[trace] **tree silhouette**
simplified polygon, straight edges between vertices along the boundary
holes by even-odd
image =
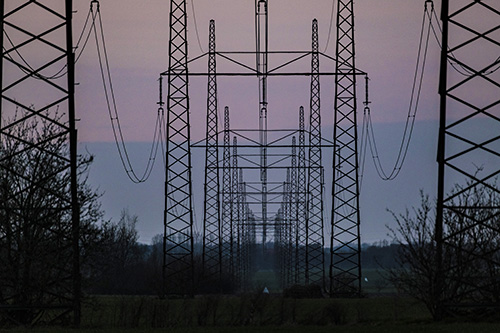
[[[73,287],[72,212],[68,205],[70,201],[70,172],[65,156],[69,156],[69,144],[66,135],[59,133],[61,127],[56,123],[62,121],[62,114],[53,120],[44,117],[24,119],[25,114],[21,110],[8,122],[16,125],[4,129],[0,144],[0,305],[5,311],[0,312],[0,324],[13,323],[31,324],[65,318],[69,311],[53,311],[58,308],[72,307]],[[92,161],[92,156],[78,156],[78,195],[80,206],[81,264],[84,272],[91,269],[91,259],[96,250],[92,244],[96,244],[101,236],[98,224],[103,215],[98,199],[100,195],[87,184],[88,169]]]
[[[435,319],[441,319],[446,314],[441,311],[443,305],[450,309],[457,309],[472,305],[499,304],[500,300],[500,197],[495,183],[488,186],[471,186],[470,182],[464,186],[456,185],[450,196],[454,196],[454,210],[448,210],[443,219],[447,236],[443,248],[443,260],[442,264],[444,283],[440,283],[436,253],[437,245],[435,238],[435,215],[434,206],[427,196],[421,193],[421,206],[399,215],[392,213],[397,223],[396,229],[389,228],[395,242],[399,244],[399,251],[396,257],[400,268],[390,270],[390,278],[399,290],[423,301]],[[481,314],[486,315],[485,310],[481,309]],[[455,315],[460,313],[455,311]]]

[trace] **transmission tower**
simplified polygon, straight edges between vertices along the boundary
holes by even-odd
[[[233,146],[231,172],[231,223],[229,233],[230,231],[230,240],[229,248],[230,252],[227,254],[230,259],[229,266],[227,268],[231,275],[233,279],[234,269],[235,243],[234,235],[238,233],[232,228],[238,226],[241,222],[241,206],[240,183],[240,172],[238,166],[238,146],[237,138],[236,135],[233,139]]]
[[[282,184],[283,198],[280,209],[278,211],[275,218],[275,238],[274,242],[275,246],[275,255],[278,259],[276,260],[275,265],[277,267],[280,284],[283,289],[290,286],[293,282],[293,278],[294,276],[292,270],[294,268],[293,257],[294,252],[293,250],[292,233],[294,221],[292,213],[292,207],[295,206],[295,202],[292,202],[294,194],[292,190],[291,168],[287,168],[286,181]]]
[[[500,4],[496,1],[474,1],[470,0],[456,1],[442,0],[442,41],[440,83],[440,120],[438,150],[438,188],[436,229],[438,276],[439,309],[441,313],[477,309],[484,313],[484,309],[498,308],[499,255],[500,251],[498,219],[499,213],[498,200],[500,193],[498,181],[500,156],[498,129],[500,124],[500,81],[499,64],[500,42],[498,37],[500,16]],[[444,289],[451,285],[459,285],[458,300],[447,301]],[[463,280],[460,273],[463,268],[473,269],[476,276]],[[443,265],[448,262],[451,253],[461,260],[455,265]],[[465,184],[450,188],[454,182],[462,182],[465,178]],[[482,127],[478,130],[472,130],[479,121]],[[472,199],[479,194],[481,202]],[[473,238],[482,235],[481,239]]]
[[[255,21],[256,31],[256,60],[257,75],[259,82],[259,114],[260,154],[260,168],[261,192],[262,202],[261,206],[262,222],[262,238],[264,254],[267,241],[267,209],[268,205],[267,162],[267,138],[268,132],[267,115],[268,111],[267,92],[268,55],[268,0],[255,0],[256,9]]]
[[[335,83],[334,120],[334,163],[333,186],[332,225],[330,276],[330,294],[338,296],[359,295],[361,291],[360,233],[359,198],[357,128],[356,107],[357,109],[354,28],[354,9],[352,0],[338,0],[337,13],[337,36],[336,49],[337,59]]]
[[[250,287],[250,280],[252,268],[252,255],[255,245],[255,225],[251,219],[251,212],[246,199],[246,185],[243,180],[243,170],[240,168],[239,187],[241,210],[241,217],[239,227],[238,254],[238,268],[239,286],[242,291],[248,291]]]
[[[215,52],[216,48],[215,39],[215,21],[211,19],[209,27],[208,86],[206,132],[206,147],[205,151],[206,155],[205,165],[204,210],[203,261],[203,277],[212,280],[219,280],[222,274],[221,221],[219,193],[220,193],[219,182],[218,123],[217,89],[216,68],[216,61]]]
[[[229,268],[233,266],[234,259],[232,255],[233,251],[233,225],[232,184],[230,140],[230,126],[229,109],[226,105],[224,112],[224,124],[223,147],[223,162],[222,171],[223,175],[222,180],[222,233],[221,237],[222,239],[222,263],[223,267]]]
[[[288,228],[287,239],[287,274],[286,287],[291,285],[295,282],[296,270],[296,256],[295,241],[297,230],[297,208],[298,210],[297,199],[298,194],[297,191],[298,186],[297,181],[297,148],[296,137],[293,135],[292,140],[291,165],[290,170],[290,177],[288,193],[289,194],[288,201],[288,213],[290,221]]]
[[[186,60],[187,53],[185,34],[185,2],[172,1],[171,38],[171,63],[169,69],[160,75],[169,77],[170,95],[174,93],[179,96],[168,97],[176,109],[169,108],[170,121],[168,142],[170,146],[167,155],[170,159],[167,169],[166,212],[171,221],[164,224],[170,225],[170,232],[165,231],[165,242],[174,246],[164,248],[174,264],[171,271],[179,276],[181,271],[191,272],[187,268],[192,261],[192,229],[191,205],[190,170],[189,117],[187,91],[187,77],[195,76],[257,77],[259,86],[259,129],[229,129],[228,117],[225,126],[222,164],[221,207],[221,264],[223,273],[226,268],[241,281],[246,280],[255,266],[253,258],[242,258],[247,252],[250,256],[258,239],[262,244],[261,256],[267,260],[266,244],[275,236],[283,235],[284,254],[289,252],[285,275],[293,275],[294,283],[312,283],[324,286],[323,182],[324,178],[321,155],[321,149],[333,148],[333,142],[321,137],[320,102],[320,76],[338,76],[333,72],[319,72],[320,57],[332,63],[336,60],[319,51],[317,20],[313,22],[312,51],[268,51],[268,0],[255,0],[256,51],[210,51],[191,59],[188,63],[194,63],[206,57],[218,57],[218,73],[202,72],[188,72]],[[280,77],[311,77],[310,118],[311,130],[306,132],[304,110],[300,109],[297,154],[283,154],[283,149],[292,148],[289,139],[297,133],[297,129],[268,129],[268,78],[273,76]],[[270,229],[277,215],[283,214],[286,209],[286,224],[281,228]],[[229,137],[230,131],[238,140],[239,153],[231,155]],[[311,69],[298,72],[292,69],[311,56]],[[278,178],[286,176],[287,168],[291,175],[284,190]],[[211,230],[216,230],[215,223],[205,223],[205,234],[216,234]],[[274,57],[278,59],[273,68],[268,69],[268,59]],[[216,150],[209,147],[207,134],[207,145],[195,143],[191,146]],[[245,171],[246,183],[239,179],[240,169]],[[181,253],[168,254],[170,248],[181,249]],[[253,205],[259,205],[259,217],[252,210]],[[366,74],[353,69],[350,76]],[[296,159],[296,168],[290,166],[292,157]],[[179,236],[167,239],[173,232]],[[182,244],[174,243],[181,238]],[[310,142],[305,142],[308,133]],[[285,204],[279,213],[280,204]],[[190,281],[187,276],[183,281]],[[173,182],[173,174],[177,184]]]
[[[305,120],[304,109],[301,105],[299,109],[299,134],[298,155],[297,178],[297,204],[296,224],[295,257],[296,266],[295,271],[295,283],[300,284],[305,283],[305,273],[306,269],[305,264],[305,248],[306,244],[305,240],[307,232],[306,230],[307,194],[306,195],[307,187],[306,165]]]
[[[243,170],[239,168],[239,183],[238,181],[239,188],[238,192],[239,196],[239,200],[238,200],[240,216],[238,221],[237,232],[236,250],[237,252],[237,267],[235,271],[237,275],[239,288],[243,291],[247,290],[249,286],[250,262],[249,234],[248,213],[248,209],[245,196],[245,184],[243,180]]]
[[[167,139],[165,190],[164,234],[164,256],[163,267],[164,295],[192,295],[194,278],[193,265],[193,221],[192,198],[191,154],[190,131],[187,57],[188,53],[186,0],[170,0],[169,66],[166,75],[168,79],[167,114]]]
[[[4,317],[5,322],[31,324],[38,319],[49,321],[63,320],[68,313],[73,313],[74,324],[79,325],[80,313],[81,285],[79,255],[80,212],[77,188],[77,133],[75,125],[75,101],[74,96],[75,76],[72,31],[73,2],[69,0],[56,2],[50,1],[25,1],[5,0],[0,2],[2,33],[1,85],[2,89],[0,105],[0,146],[8,149],[0,153],[0,170],[3,186],[0,192],[5,194],[0,202],[0,219],[7,223],[0,226],[0,240],[4,254],[23,264],[24,273],[22,277],[4,285],[8,280],[17,277],[7,262],[1,262],[0,302],[2,306],[0,316]],[[21,163],[35,163],[29,156],[51,155],[50,163],[41,171],[33,179],[15,166]],[[53,135],[31,143],[24,135],[23,127],[36,132],[34,125],[49,124],[54,130]],[[69,147],[68,151],[52,149],[62,141]],[[42,242],[37,241],[35,233],[45,234]],[[41,288],[42,278],[49,279],[50,283]],[[4,182],[15,181],[17,191],[12,192],[13,184]],[[36,49],[36,58],[31,59],[29,53]],[[16,239],[24,239],[26,244],[16,244]],[[37,16],[38,23],[30,19],[34,12]],[[60,189],[60,179],[68,180]],[[49,265],[51,270],[36,268]],[[68,226],[61,227],[67,219]],[[34,168],[38,166],[32,165],[25,168]],[[52,244],[49,251],[46,244]]]
[[[318,26],[316,18],[312,25],[312,39],[311,86],[310,107],[309,156],[307,202],[306,239],[306,270],[305,272],[306,284],[317,284],[324,287],[324,267],[323,204],[323,173],[321,143],[321,125],[320,102],[319,62],[318,43]]]
[[[284,267],[285,261],[283,247],[283,227],[286,223],[286,213],[285,209],[286,203],[286,182],[283,182],[283,197],[284,201],[282,201],[281,206],[278,210],[274,220],[274,252],[275,260],[274,265],[276,272],[277,278],[282,289],[285,287],[285,271]]]

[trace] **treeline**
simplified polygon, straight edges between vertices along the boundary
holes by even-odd
[[[136,227],[138,216],[129,214],[128,210],[123,210],[118,224],[106,223],[102,226],[103,241],[98,245],[99,251],[90,270],[86,272],[84,290],[88,294],[138,295],[161,295],[162,263],[163,249],[161,236],[156,236],[150,246],[138,242],[138,233]]]
[[[390,243],[387,241],[381,241],[371,245],[363,244],[362,249],[361,256],[362,268],[367,269],[389,269],[398,268],[400,265],[397,260],[398,255],[403,245],[394,243]]]
[[[107,226],[108,239],[107,244],[101,245],[101,251],[92,273],[87,278],[85,291],[89,294],[114,295],[161,295],[162,289],[162,266],[163,254],[162,235],[156,235],[153,239],[151,244],[147,245],[138,242],[138,236],[136,228],[137,216],[131,215],[124,210],[118,224]],[[395,259],[400,245],[381,242],[377,244],[369,245],[364,244],[361,255],[363,269],[390,269],[395,268],[397,264]],[[272,244],[269,244],[265,259],[261,247],[256,247],[251,255],[254,259],[256,270],[268,270],[274,268],[274,253]],[[201,244],[196,243],[195,248],[195,271],[201,272]],[[325,263],[329,264],[329,249],[325,249]]]
[[[64,137],[58,134],[59,129],[54,122],[35,119],[20,121],[35,111],[19,109],[11,121],[17,124],[9,129],[5,138],[0,143],[0,266],[0,305],[28,309],[57,306],[74,297],[74,257],[75,241],[73,229],[73,210],[69,204],[73,199],[68,187],[71,181],[65,156],[69,156],[69,148]],[[125,209],[117,222],[105,221],[100,201],[103,194],[89,184],[88,177],[94,156],[82,154],[78,155],[77,168],[77,200],[80,213],[79,224],[79,261],[83,292],[87,294],[158,295],[162,293],[163,235],[156,236],[150,245],[139,244],[137,230],[138,218]],[[194,235],[195,256],[194,260],[195,284],[201,293],[219,292],[230,293],[238,289],[229,282],[233,280],[224,273],[224,281],[211,281],[201,275],[201,235]],[[264,252],[261,246],[256,246],[249,255],[255,270],[274,270],[276,261],[273,244],[266,244],[268,249]],[[27,311],[19,321],[29,322],[38,318],[38,311]],[[366,254],[366,265],[374,266],[374,255]],[[383,262],[393,259],[379,259]],[[330,262],[327,256],[324,263]],[[325,249],[326,256],[330,253]],[[56,119],[62,119],[60,114]]]

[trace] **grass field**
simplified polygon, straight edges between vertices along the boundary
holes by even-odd
[[[380,294],[395,293],[395,289],[385,277],[386,277],[388,273],[381,269],[362,269],[362,288],[364,293],[368,295]],[[274,271],[270,270],[261,270],[256,272],[253,278],[253,289],[257,290],[266,287],[272,292],[281,292],[278,279]]]
[[[252,333],[256,332],[261,333],[286,333],[321,333],[325,332],[346,333],[380,333],[397,332],[410,333],[423,332],[454,333],[476,333],[499,332],[500,328],[499,324],[487,323],[416,323],[397,324],[387,323],[375,325],[364,324],[345,326],[296,326],[291,325],[276,327],[271,326],[261,327],[212,327],[194,328],[142,329],[86,329],[74,330],[70,329],[44,328],[30,330],[26,329],[0,330],[2,332],[62,333],[68,332],[95,333],[107,332],[112,333],[154,333],[158,332],[181,333],[229,333],[233,332],[244,333]]]
[[[421,332],[465,333],[500,332],[500,323],[488,322],[459,322],[455,321],[433,322],[428,311],[422,303],[408,297],[398,296],[393,287],[385,282],[381,273],[375,270],[365,270],[363,274],[363,286],[366,297],[359,299],[294,299],[282,297],[274,273],[265,270],[255,276],[255,290],[267,286],[271,292],[270,296],[256,292],[238,296],[202,296],[191,299],[176,299],[162,300],[152,296],[97,296],[87,299],[83,307],[83,317],[82,326],[79,330],[53,327],[48,328],[40,327],[33,329],[14,328],[0,332],[35,332],[39,333],[86,332],[128,332],[215,333],[236,332],[240,333],[253,332],[304,332],[308,333],[331,332],[341,333],[380,332],[402,332],[406,333]]]
[[[56,328],[19,329],[0,330],[0,332],[8,332],[60,333],[70,332],[87,333],[153,333],[159,332],[180,333],[229,333],[233,332],[244,333],[286,333],[321,333],[325,332],[346,333],[384,333],[393,332],[414,333],[418,332],[457,333],[486,333],[490,332],[494,333],[500,331],[500,324],[494,323],[445,323],[418,322],[414,323],[392,323],[360,324],[344,326],[307,326],[295,325],[248,327],[193,327],[171,328],[131,328],[127,329],[121,328],[84,328],[80,329]]]
[[[36,332],[41,333],[86,332],[130,332],[215,333],[236,332],[240,333],[253,332],[304,332],[311,333],[328,332],[349,333],[366,332],[426,332],[461,333],[500,332],[500,323],[476,322],[433,322],[424,306],[420,303],[405,297],[377,297],[357,299],[285,299],[276,295],[269,296],[253,294],[239,297],[204,296],[193,299],[161,300],[154,297],[101,296],[93,298],[84,308],[82,328],[77,330],[58,327],[29,329],[15,328],[8,330],[0,330],[0,332]]]

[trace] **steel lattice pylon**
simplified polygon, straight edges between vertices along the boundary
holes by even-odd
[[[305,120],[304,109],[301,105],[299,109],[299,134],[298,155],[297,178],[297,194],[296,201],[297,209],[296,213],[295,254],[295,283],[300,284],[305,282],[305,237],[307,233],[306,228],[307,197],[306,192],[307,188],[306,163],[305,134]]]
[[[287,231],[287,242],[286,261],[287,259],[286,271],[287,277],[285,287],[292,285],[295,281],[296,272],[295,271],[296,267],[295,244],[295,240],[297,232],[297,211],[298,207],[297,202],[297,187],[298,189],[297,178],[298,173],[297,166],[297,148],[296,137],[293,135],[292,140],[291,165],[290,170],[290,176],[288,194],[288,214],[290,222]]]
[[[309,155],[307,202],[306,237],[306,255],[305,259],[306,263],[305,278],[306,284],[317,284],[324,288],[324,241],[323,228],[324,224],[323,219],[323,173],[321,143],[321,124],[320,101],[319,63],[318,42],[318,26],[316,18],[312,26],[312,36],[311,85],[310,108]]]
[[[317,21],[313,20],[312,50],[300,51],[268,51],[268,0],[255,0],[255,15],[256,51],[243,51],[213,52],[218,59],[216,76],[233,77],[257,77],[259,84],[259,127],[255,129],[243,128],[229,130],[229,123],[225,126],[222,165],[221,213],[222,271],[228,266],[232,276],[244,284],[257,263],[266,269],[270,253],[266,253],[266,244],[272,240],[272,233],[276,231],[276,236],[282,235],[283,254],[291,252],[282,267],[287,269],[285,275],[292,275],[295,283],[311,283],[325,286],[324,266],[323,201],[324,170],[321,164],[322,149],[333,148],[334,142],[321,137],[320,92],[320,77],[332,77],[346,74],[328,71],[319,72],[320,57],[334,65],[335,59],[319,51]],[[299,129],[268,129],[268,77],[310,77],[310,118],[311,130],[306,132],[304,110],[300,108]],[[185,108],[173,114],[184,122],[177,125],[168,124],[178,134],[186,130],[186,135],[175,141],[174,148],[181,152],[178,142],[185,138],[185,162],[177,164],[178,169],[186,171],[186,177],[177,176],[181,180],[190,180],[189,149],[189,126],[187,108],[187,77],[210,76],[210,71],[188,72],[187,64],[183,62],[171,67],[160,75],[177,78],[177,85],[171,90],[180,95],[175,101],[185,103]],[[186,186],[186,192],[180,192],[181,186],[175,186],[179,191],[177,200],[184,197],[188,201],[183,205],[173,197],[167,199],[166,204],[171,202],[183,208],[191,207],[191,189]],[[289,139],[298,133],[296,167],[290,166],[293,154],[282,152],[291,146]],[[272,222],[277,219],[271,215],[281,215],[286,210],[287,225],[272,230]],[[229,132],[238,138],[237,146],[242,148],[235,157],[230,154]],[[240,256],[253,253],[257,240],[261,241],[263,249],[256,260]],[[292,70],[297,65],[311,57],[311,68],[304,71]],[[290,179],[282,191],[279,179],[290,167]],[[184,215],[179,218],[183,223],[186,236],[192,226]],[[185,35],[185,26],[170,29],[174,36]],[[195,63],[213,54],[207,52],[191,59],[188,63]],[[244,184],[235,175],[243,169],[248,180]],[[171,49],[178,52],[185,41],[177,38],[176,47]],[[269,57],[280,63],[270,70],[268,66]],[[210,148],[201,141],[193,144],[193,148]],[[260,216],[254,215],[251,207],[260,207]],[[352,69],[350,76],[366,74]],[[277,210],[282,201],[284,206],[280,214]],[[179,19],[173,19],[170,24],[179,24]],[[285,245],[291,236],[293,244]],[[306,133],[310,139],[307,143]]]
[[[222,232],[221,236],[222,240],[222,262],[224,267],[232,267],[234,259],[232,255],[233,232],[232,223],[232,213],[233,209],[232,202],[232,185],[231,162],[230,139],[230,126],[229,109],[226,105],[224,112],[224,126],[223,143],[222,190]]]
[[[291,235],[292,226],[293,222],[291,212],[291,202],[293,195],[291,191],[291,171],[288,167],[287,172],[286,180],[282,185],[282,199],[281,206],[276,215],[274,223],[275,225],[274,237],[275,255],[277,259],[274,264],[278,271],[278,278],[283,289],[290,286],[293,281],[292,269],[294,268],[293,262],[293,245]]]
[[[221,225],[221,220],[219,194],[219,181],[218,124],[217,89],[215,46],[215,21],[211,19],[209,29],[209,41],[208,86],[207,109],[205,163],[204,211],[203,262],[203,277],[212,280],[220,280],[222,272]]]
[[[72,28],[73,2],[69,0],[51,1],[4,1],[0,2],[2,33],[1,37],[2,51],[1,67],[0,136],[0,263],[2,267],[0,274],[0,302],[2,306],[0,314],[3,322],[30,325],[37,320],[65,320],[66,314],[73,313],[73,322],[79,326],[81,289],[79,255],[80,211],[79,207],[77,171],[77,135],[75,125],[75,106],[74,91],[75,79]],[[37,23],[29,19],[35,12],[37,16]],[[40,134],[46,126],[51,128],[50,132]],[[10,264],[14,262],[22,264],[19,269]],[[29,56],[36,49],[36,57]]]
[[[239,288],[243,291],[248,290],[250,281],[250,246],[248,216],[248,208],[246,203],[245,186],[243,179],[243,170],[239,168],[239,183],[238,181],[239,188],[238,192],[239,198],[238,202],[239,208],[239,214],[240,216],[238,220],[237,233],[236,250],[237,256],[235,273],[238,280]]]
[[[500,158],[500,135],[500,75],[498,71],[500,47],[499,31],[500,5],[498,1],[442,0],[442,18],[443,25],[440,88],[440,123],[438,149],[438,194],[436,228],[438,275],[438,286],[437,291],[440,302],[440,316],[445,312],[484,307],[499,307],[500,229],[498,225],[500,193],[498,181]],[[450,300],[446,289],[457,286],[458,297]],[[449,187],[458,182],[459,186]]]
[[[268,0],[255,0],[255,8],[256,46],[256,63],[257,75],[259,82],[259,127],[260,161],[261,199],[262,228],[263,246],[264,255],[265,253],[267,238],[268,200],[268,144],[267,140],[268,132],[268,95],[267,77],[268,69]]]
[[[240,225],[240,238],[238,244],[239,251],[238,256],[239,267],[238,268],[240,287],[241,291],[248,291],[251,285],[250,282],[251,272],[253,269],[253,261],[251,255],[255,249],[256,238],[255,235],[255,226],[252,222],[252,213],[246,200],[246,185],[243,181],[243,170],[240,168],[240,191],[242,211],[242,217]]]
[[[230,242],[228,247],[230,252],[225,255],[229,258],[229,265],[228,269],[233,276],[234,272],[234,255],[236,254],[234,245],[235,235],[237,235],[237,228],[241,221],[241,201],[242,199],[240,191],[240,173],[238,167],[238,156],[237,137],[233,137],[233,146],[231,172],[231,218],[230,231]],[[232,229],[236,226],[236,230]]]
[[[354,31],[354,9],[352,0],[339,0],[337,10],[337,59],[334,110],[334,160],[332,222],[331,261],[330,268],[330,295],[359,295],[361,291],[360,233],[358,163],[357,134],[355,56]]]
[[[164,259],[163,264],[164,294],[193,295],[193,226],[191,156],[188,86],[188,73],[187,58],[188,54],[186,0],[171,0],[170,5],[169,69],[168,74],[167,119],[167,139],[165,193],[164,231]]]

